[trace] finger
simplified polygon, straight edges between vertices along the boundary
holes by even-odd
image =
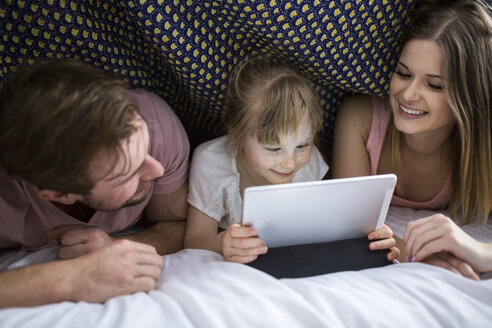
[[[252,227],[246,226],[233,225],[230,229],[230,235],[237,238],[242,237],[253,237],[258,235],[257,231],[256,229]]]
[[[230,247],[241,249],[256,248],[261,246],[265,246],[261,238],[257,237],[249,237],[247,238],[231,238],[229,244]]]
[[[383,227],[368,234],[368,239],[370,240],[385,239],[390,238],[393,236],[393,232],[390,227],[385,224],[384,223]]]
[[[226,248],[223,251],[224,256],[227,261],[233,261],[237,262],[244,263],[244,258],[248,258],[248,261],[254,260],[258,255],[264,254],[268,252],[268,248],[264,245],[260,245],[262,246],[251,248],[236,248],[232,247]]]
[[[423,224],[424,224],[425,220],[426,219],[419,219],[412,221],[407,224],[406,228],[404,233],[403,240],[405,243],[409,243],[408,242],[410,235],[412,235],[414,230]]]
[[[427,223],[420,225],[412,230],[412,233],[409,235],[405,244],[406,246],[407,254],[413,258],[418,251],[426,244],[439,237],[443,233],[441,229],[437,226],[435,222],[428,221]]]
[[[438,266],[442,268],[446,269],[455,273],[459,275],[461,275],[460,271],[458,270],[447,261],[442,260],[437,257],[433,257],[424,260],[423,263],[432,264],[430,265]]]
[[[154,290],[156,285],[156,281],[157,280],[152,277],[146,276],[142,276],[140,277],[136,277],[132,282],[129,288],[128,294],[139,292],[148,292]]]
[[[238,248],[232,247],[226,250],[225,249],[225,253],[229,254],[229,256],[237,255],[242,256],[248,256],[264,254],[268,251],[268,249],[265,245],[261,245],[261,246],[249,248]]]
[[[392,261],[398,258],[400,254],[400,252],[399,248],[395,247],[392,247],[387,255],[387,259],[390,261]]]
[[[45,234],[48,239],[52,239],[59,240],[62,235],[66,233],[66,232],[74,229],[78,229],[83,227],[87,227],[84,225],[63,225],[47,231],[46,230]]]
[[[58,251],[58,254],[59,258],[64,259],[68,259],[77,257],[89,253],[93,251],[88,245],[84,244],[76,244],[78,245],[65,246],[61,246]]]
[[[479,276],[468,263],[459,259],[455,257],[450,257],[449,259],[449,263],[455,267],[459,272],[462,276],[478,281],[480,280]]]
[[[415,235],[415,234],[414,230],[426,225],[431,224],[437,219],[436,215],[430,215],[432,216],[422,218],[412,221],[408,223],[404,234],[404,238],[403,239],[405,243],[407,243],[410,236],[411,235]]]
[[[136,262],[140,265],[150,265],[155,266],[161,269],[162,269],[163,265],[163,260],[162,256],[158,255],[157,253],[155,254],[144,252],[145,253],[137,252],[139,253],[135,253]]]
[[[419,258],[423,258],[432,254],[437,253],[443,250],[442,247],[443,242],[446,238],[443,231],[441,230],[432,229],[421,233],[413,242],[412,248],[409,250],[409,254],[413,257]]]
[[[376,250],[389,249],[395,246],[396,244],[396,242],[394,238],[388,238],[390,239],[377,240],[379,241],[372,242],[369,244],[369,248],[372,250]]]
[[[235,255],[233,255],[228,258],[227,257],[227,261],[239,263],[248,263],[253,261],[257,259],[257,255],[247,256]]]
[[[446,250],[442,248],[443,240],[442,238],[437,238],[433,240],[428,242],[419,249],[412,255],[410,256],[414,257],[418,261],[422,260],[434,254],[438,254]]]
[[[138,251],[144,253],[154,254],[157,255],[157,251],[156,251],[155,247],[148,244],[138,242],[129,240],[130,239],[118,239],[111,244],[110,247],[114,247],[115,249],[124,250],[133,250]]]
[[[136,278],[143,277],[149,277],[156,281],[160,278],[162,270],[162,266],[154,265],[149,265],[146,264],[142,265],[138,265],[135,276]]]
[[[90,237],[90,234],[96,234],[94,233],[96,232],[89,230],[93,228],[83,227],[85,228],[70,229],[60,235],[59,240],[59,242],[63,245],[68,246],[80,244],[87,242]]]

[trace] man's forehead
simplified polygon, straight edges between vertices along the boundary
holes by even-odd
[[[149,141],[149,135],[146,122],[138,115],[133,122],[134,127],[136,128],[134,133],[128,138],[121,141],[119,147],[112,149],[105,149],[101,150],[92,162],[91,169],[97,176],[95,180],[113,181],[132,172],[134,162],[141,161],[140,154],[146,154]]]

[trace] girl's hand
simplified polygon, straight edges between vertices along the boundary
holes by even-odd
[[[222,242],[222,251],[224,258],[228,261],[242,263],[248,263],[256,259],[258,255],[267,253],[267,247],[258,236],[256,229],[249,227],[242,226],[238,224],[234,224],[229,226],[223,235]]]
[[[435,214],[435,215],[410,222],[407,226],[404,236],[408,258],[412,261],[422,261],[433,254],[444,251],[451,253],[456,257],[470,264],[476,272],[483,272],[492,270],[492,253],[490,249],[490,245],[478,242],[467,234],[450,219],[442,214]]]
[[[393,237],[393,233],[391,229],[385,224],[384,224],[382,228],[371,232],[367,236],[369,240],[377,240],[369,244],[369,248],[372,250],[380,250],[389,249],[387,256],[387,260],[392,261],[398,257],[401,251],[396,247],[396,242]]]

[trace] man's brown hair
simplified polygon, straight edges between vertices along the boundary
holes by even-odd
[[[10,175],[24,180],[40,187],[61,192],[88,195],[93,187],[96,179],[104,177],[119,159],[122,153],[122,145],[137,130],[133,124],[138,112],[138,106],[127,93],[128,85],[124,80],[87,64],[71,60],[51,60],[24,67],[11,75],[0,89],[0,166]],[[90,172],[91,165],[96,156],[104,151],[111,157],[105,172]]]

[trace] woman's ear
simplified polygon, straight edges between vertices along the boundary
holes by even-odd
[[[70,205],[74,203],[78,200],[81,200],[82,197],[80,195],[69,193],[65,193],[51,190],[47,189],[40,189],[37,195],[41,198],[49,201],[61,203],[66,205]]]

